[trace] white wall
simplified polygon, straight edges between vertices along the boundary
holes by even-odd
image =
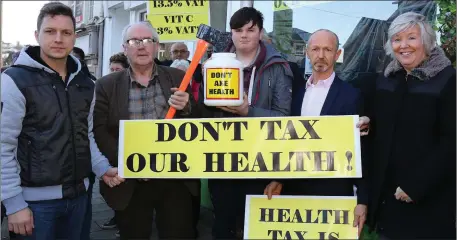
[[[90,37],[88,33],[87,35],[79,37],[76,40],[75,46],[81,48],[84,52],[87,55],[89,52],[90,41]]]
[[[93,14],[94,18],[96,16],[102,16],[103,14],[103,1],[94,1],[93,10]]]
[[[122,5],[115,9],[109,9],[110,14],[111,18],[105,22],[103,52],[103,66],[102,75],[105,75],[109,73],[109,59],[112,55],[117,53],[123,51],[122,44],[122,32],[125,27],[129,24],[130,20],[130,11],[124,10]]]
[[[142,0],[144,1],[124,1],[124,9],[131,9],[139,7],[141,5],[146,3],[146,1]]]
[[[227,16],[226,27],[226,31],[231,31],[230,26],[230,19],[235,12],[241,8],[246,7],[252,7],[253,5],[253,1],[245,0],[232,0],[234,1],[229,0],[228,2],[227,0]]]
[[[109,8],[113,7],[119,4],[123,3],[123,1],[107,1],[108,7]]]

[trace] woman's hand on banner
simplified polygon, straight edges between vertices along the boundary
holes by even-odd
[[[353,225],[354,227],[358,227],[358,236],[360,237],[364,224],[366,220],[367,210],[367,206],[363,204],[359,204],[355,207],[354,212],[354,220]]]
[[[103,181],[109,186],[111,187],[111,188],[121,184],[121,183],[125,181],[125,179],[121,178],[118,174],[118,168],[109,168],[107,172],[102,176]]]
[[[269,200],[271,199],[273,195],[280,195],[282,188],[282,184],[276,181],[273,181],[269,184],[268,184],[264,190],[264,195],[267,195]]]
[[[358,122],[356,126],[356,127],[360,129],[360,136],[365,136],[369,134],[370,126],[370,119],[368,117],[364,116],[363,116],[361,117],[360,117]]]

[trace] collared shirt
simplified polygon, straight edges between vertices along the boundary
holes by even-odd
[[[335,72],[333,72],[331,76],[327,79],[318,81],[316,84],[313,84],[313,76],[311,75],[306,84],[306,90],[303,101],[302,106],[301,112],[301,116],[320,116],[322,108],[328,94],[328,92],[334,80],[335,76]]]
[[[129,98],[129,106],[128,108],[130,116],[130,119],[134,120],[139,119],[163,119],[168,111],[169,106],[159,83],[159,79],[158,75],[157,66],[155,66],[153,73],[147,87],[143,86],[134,79],[134,75],[130,67],[129,69],[130,81]]]

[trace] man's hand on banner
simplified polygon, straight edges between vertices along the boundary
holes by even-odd
[[[365,136],[369,134],[370,126],[370,119],[368,117],[364,116],[363,116],[359,118],[359,121],[356,126],[358,128],[360,128],[360,136]]]
[[[240,116],[244,117],[248,115],[249,108],[248,97],[246,93],[244,93],[244,98],[243,96],[244,102],[239,106],[234,106],[220,107],[216,107],[222,110],[236,114]]]
[[[109,168],[107,172],[102,176],[103,181],[109,186],[111,187],[111,188],[121,184],[121,183],[125,181],[125,179],[121,178],[118,174],[118,168]]]
[[[353,225],[354,227],[358,227],[358,236],[360,237],[364,224],[366,220],[367,210],[367,206],[362,204],[359,204],[355,207],[354,212],[354,220]]]
[[[396,190],[395,196],[397,200],[399,200],[409,203],[413,202],[412,201],[412,200],[399,186]]]
[[[168,101],[169,105],[176,109],[177,110],[182,110],[188,105],[189,101],[189,95],[187,92],[179,91],[179,89],[177,88],[171,88],[171,90],[173,93],[173,95],[171,95]]]
[[[264,195],[267,195],[269,200],[272,198],[272,195],[280,195],[282,188],[282,184],[276,181],[272,181],[272,182],[268,184],[264,190]]]

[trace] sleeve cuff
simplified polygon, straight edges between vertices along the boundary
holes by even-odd
[[[254,117],[254,108],[251,106],[248,107],[248,112],[247,117]]]
[[[358,195],[357,198],[357,204],[369,205],[368,204],[369,201],[368,198],[369,197],[363,196]]]
[[[28,207],[28,205],[25,201],[21,191],[21,193],[11,198],[5,199],[2,202],[6,209],[6,215],[10,215],[15,213],[19,211]]]
[[[107,160],[105,158],[105,160],[100,162],[96,165],[92,167],[92,170],[95,175],[100,179],[108,170],[111,167]]]
[[[192,108],[191,110],[191,105],[190,100],[185,107],[183,107],[185,108],[181,110],[181,115],[185,116],[190,115]]]

